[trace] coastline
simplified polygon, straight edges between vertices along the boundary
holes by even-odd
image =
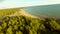
[[[23,9],[20,9],[19,11],[13,14],[7,16],[17,16],[21,15],[26,16],[33,18],[40,18],[38,17],[28,13]]]

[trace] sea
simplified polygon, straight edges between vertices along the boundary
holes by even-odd
[[[60,4],[54,4],[52,5],[40,5],[36,6],[24,7],[25,11],[29,13],[30,14],[35,15],[33,16],[44,17],[49,17],[60,18]]]

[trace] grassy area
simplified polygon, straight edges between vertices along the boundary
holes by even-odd
[[[20,8],[12,8],[10,9],[4,9],[0,10],[0,17],[12,14],[18,11]]]

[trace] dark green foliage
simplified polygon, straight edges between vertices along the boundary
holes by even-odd
[[[10,16],[12,17],[8,16],[1,18],[0,25],[0,34],[59,34],[60,32],[60,23],[59,25],[58,21],[60,21],[60,20],[56,21],[58,20],[54,18],[47,18],[44,20],[36,18],[26,17],[28,16],[24,16],[20,15],[22,16]]]

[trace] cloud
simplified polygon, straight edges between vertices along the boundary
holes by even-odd
[[[0,9],[10,8],[19,7],[23,7],[32,6],[41,5],[45,5],[56,4],[60,4],[60,0],[57,0],[53,1],[55,0],[51,1],[53,0],[48,1],[50,0],[46,1],[48,0],[41,2],[20,2],[15,0],[16,2],[11,1],[13,2],[5,2],[7,3],[4,2],[0,3]]]

